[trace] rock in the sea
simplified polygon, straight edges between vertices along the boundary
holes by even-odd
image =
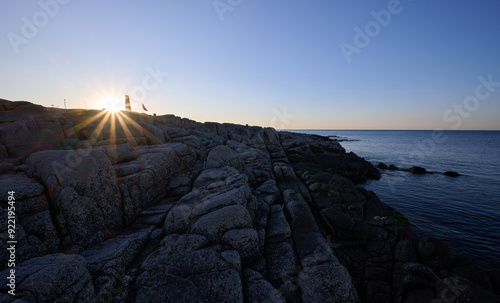
[[[413,174],[426,174],[427,172],[425,168],[417,166],[414,166],[412,167],[407,170]]]
[[[378,162],[377,168],[382,169],[387,169],[389,168],[385,163],[381,162],[379,164]]]
[[[444,174],[444,175],[452,177],[457,177],[462,175],[457,172],[453,171],[446,171]]]

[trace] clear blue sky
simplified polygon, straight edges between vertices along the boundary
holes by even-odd
[[[122,105],[125,93],[131,95],[133,109],[139,111],[143,102],[150,113],[172,114],[200,121],[228,122],[296,129],[500,129],[500,82],[500,50],[500,0],[479,1],[439,0],[364,1],[230,0],[205,1],[193,0],[117,1],[43,0],[39,1],[2,1],[0,5],[0,98],[29,101],[47,106],[54,105],[64,107],[63,99],[67,99],[68,108],[85,108],[101,108]],[[355,32],[355,26],[370,36],[368,41]],[[492,83],[486,88],[478,78]],[[371,13],[383,11],[378,20]]]

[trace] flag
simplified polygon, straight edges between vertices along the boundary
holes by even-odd
[[[144,111],[148,111],[144,105],[143,103],[142,106],[142,107]]]

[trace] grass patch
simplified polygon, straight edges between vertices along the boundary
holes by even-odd
[[[392,212],[397,224],[400,225],[407,225],[417,227],[417,226],[411,223],[404,215],[397,211],[393,209]]]

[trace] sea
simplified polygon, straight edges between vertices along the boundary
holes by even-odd
[[[486,269],[500,269],[500,131],[442,131],[412,130],[292,130],[295,132],[322,135],[337,139],[347,152],[352,152],[376,165],[381,162],[388,165],[393,164],[400,168],[408,168],[419,165],[434,174],[416,175],[404,171],[381,170],[381,180],[368,180],[363,186],[367,189],[374,191],[381,200],[396,209],[408,218],[411,223],[415,225],[414,230],[419,237],[430,236],[441,239],[449,246],[454,254],[458,255],[464,253],[472,257]],[[462,175],[458,177],[449,177],[444,175],[444,171],[455,171]]]

